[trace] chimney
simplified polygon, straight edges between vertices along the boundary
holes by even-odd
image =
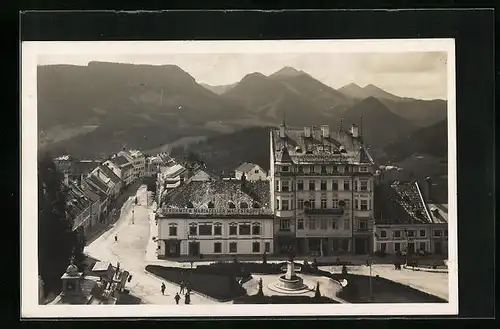
[[[305,127],[304,128],[304,137],[306,138],[310,138],[311,136],[311,127],[307,126]]]
[[[285,124],[283,123],[281,123],[280,126],[279,134],[280,138],[285,138]]]
[[[432,181],[431,177],[427,177],[425,180],[425,186],[424,191],[425,189],[426,194],[424,197],[426,202],[429,202],[433,200],[431,200],[432,186]]]
[[[358,131],[358,127],[354,124],[353,123],[350,130],[351,135],[355,138],[359,137]]]
[[[330,137],[330,129],[328,125],[322,125],[321,128],[322,133],[322,137],[325,138],[325,139]]]

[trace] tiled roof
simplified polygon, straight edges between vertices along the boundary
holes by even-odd
[[[234,204],[236,208],[240,208],[240,204],[244,201],[251,209],[256,202],[262,208],[269,207],[269,186],[267,181],[255,182],[246,182],[248,190],[242,187],[242,181],[212,180],[214,181],[188,181],[183,185],[173,190],[166,195],[165,203],[168,207],[181,208],[185,208],[191,202],[194,208],[208,208],[209,203],[213,203],[213,208],[218,209],[228,209],[230,201]],[[267,189],[264,185],[267,184]]]
[[[83,191],[88,198],[93,202],[99,201],[100,199],[99,195],[91,190],[86,188],[82,188]]]
[[[78,188],[75,184],[67,184],[63,183],[64,188],[67,192],[66,206],[66,210],[68,218],[74,219],[82,212],[92,204],[92,202],[87,196],[82,189]],[[74,227],[78,227],[80,223],[74,223]]]
[[[99,167],[106,176],[115,184],[119,183],[120,182],[120,178],[108,167],[104,165],[102,165]]]
[[[238,166],[235,170],[235,171],[239,171],[245,173],[246,173],[252,170],[257,165],[252,163],[246,162],[244,162]]]
[[[276,160],[284,158],[287,161],[290,156],[290,162],[297,163],[317,163],[326,162],[353,163],[373,163],[371,157],[359,138],[353,137],[350,133],[343,131],[331,131],[329,137],[323,138],[321,130],[317,128],[311,128],[311,136],[305,138],[304,129],[294,128],[287,128],[285,132],[285,138],[279,137],[279,129],[271,129],[274,152]],[[287,155],[282,153],[285,148]]]
[[[413,222],[417,223],[418,222],[427,223],[433,221],[429,217],[425,204],[424,204],[418,187],[415,182],[407,183],[395,182],[390,186],[396,193],[392,201],[396,202],[402,206],[410,216]]]
[[[384,184],[380,184],[375,192],[376,203],[376,212],[378,215],[377,224],[424,224],[433,222],[429,215],[426,205],[422,202],[421,194],[415,182],[395,182],[389,186]]]
[[[111,160],[117,165],[117,166],[122,167],[125,165],[130,164],[130,162],[123,156],[118,156]]]
[[[97,194],[99,197],[100,201],[103,201],[108,197],[106,193],[105,193],[99,189],[90,184],[86,183],[88,184],[82,184],[85,186],[84,191],[88,190],[95,194]]]
[[[98,189],[107,194],[108,192],[109,187],[97,177],[93,175],[87,177],[87,180],[94,184]]]

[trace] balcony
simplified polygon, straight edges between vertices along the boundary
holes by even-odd
[[[342,216],[344,213],[344,209],[339,208],[333,209],[312,209],[306,208],[305,210],[304,208],[304,213],[308,215],[331,215]]]

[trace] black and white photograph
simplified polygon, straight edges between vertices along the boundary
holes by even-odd
[[[362,40],[24,42],[22,46],[22,199],[22,229],[22,308],[27,317],[148,317],[331,315],[446,315],[458,313],[458,272],[456,176],[455,51],[453,39],[382,39]]]

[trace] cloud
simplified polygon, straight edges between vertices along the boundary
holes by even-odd
[[[446,53],[442,52],[420,52],[422,53],[373,54],[364,54],[356,59],[360,67],[368,72],[377,73],[390,72],[395,73],[399,72],[414,73],[433,71],[438,71],[445,68],[446,58]]]

